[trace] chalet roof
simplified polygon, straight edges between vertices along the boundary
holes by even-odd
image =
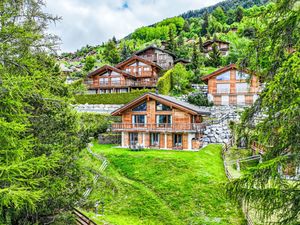
[[[108,71],[114,71],[124,75],[124,76],[132,78],[136,78],[135,77],[125,71],[119,69],[115,67],[107,65],[105,65],[92,72],[87,75],[87,77],[91,77],[96,75],[101,74]]]
[[[145,99],[150,98],[157,100],[164,104],[173,106],[180,109],[184,111],[186,111],[194,115],[210,115],[210,112],[199,108],[199,107],[186,102],[182,101],[170,96],[163,95],[151,93],[145,93],[145,94],[139,97],[120,108],[111,113],[111,115],[116,116],[129,109]]]
[[[175,59],[176,57],[177,56],[173,53],[169,51],[158,47],[153,45],[151,45],[147,47],[134,53],[136,55],[138,55],[150,49],[155,49],[166,53],[174,57]]]
[[[235,69],[236,70],[245,72],[250,73],[252,72],[245,70],[241,70],[237,68],[236,64],[230,64],[211,73],[202,77],[201,80],[206,81],[215,76],[220,75],[220,74],[228,71],[231,70]]]
[[[229,42],[220,40],[218,39],[212,39],[214,40],[209,40],[203,43],[203,47],[207,47],[207,46],[211,45],[216,42],[218,43],[231,44]]]
[[[153,62],[145,59],[136,55],[134,55],[130,57],[121,62],[114,66],[117,68],[123,67],[122,66],[127,64],[133,61],[140,61],[148,65],[151,65],[156,67],[160,69],[163,69],[160,66]]]

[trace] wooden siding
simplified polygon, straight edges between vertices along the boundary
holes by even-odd
[[[254,100],[253,96],[257,94],[259,91],[259,81],[257,77],[256,76],[252,76],[252,77],[249,84],[249,90],[248,90],[244,92],[237,92],[236,87],[237,83],[248,83],[248,81],[243,79],[236,79],[237,70],[235,69],[231,69],[230,72],[230,80],[218,80],[215,78],[222,74],[220,74],[215,76],[208,79],[208,94],[212,95],[213,97],[213,101],[215,105],[220,105],[221,103],[222,96],[229,96],[229,104],[232,105],[236,105],[237,103],[237,95],[241,95],[245,97],[245,105],[248,105],[253,104]],[[218,93],[217,88],[217,84],[229,84],[230,86],[230,92],[228,93]]]

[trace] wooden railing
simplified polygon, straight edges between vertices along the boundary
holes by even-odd
[[[76,223],[80,225],[97,225],[96,223],[85,215],[75,208],[73,210],[73,214],[75,215],[76,219]]]
[[[116,124],[112,124],[112,131],[127,131],[125,130],[131,131],[135,131],[133,130],[140,131],[144,131],[142,130],[149,131],[175,131],[173,132],[180,131],[190,131],[201,132],[205,130],[206,124],[202,123],[186,123],[188,124],[182,123],[171,123],[173,124],[167,123],[163,123],[159,124],[155,123],[156,124],[136,123],[114,123]]]

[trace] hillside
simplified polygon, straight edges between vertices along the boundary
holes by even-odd
[[[239,7],[242,7],[246,9],[249,8],[253,7],[254,5],[258,6],[266,4],[270,0],[226,0],[228,1],[223,1],[212,6],[207,7],[202,9],[196,10],[192,10],[187,12],[180,15],[181,16],[186,19],[192,18],[195,17],[200,17],[204,16],[205,13],[212,13],[217,7],[221,7],[224,11],[234,10]]]
[[[102,154],[107,157],[110,164],[106,171],[91,194],[84,210],[90,216],[97,222],[106,221],[113,224],[129,225],[134,224],[208,224],[233,225],[244,224],[243,216],[237,206],[233,204],[225,194],[224,187],[226,180],[221,155],[221,145],[210,145],[199,152],[153,151],[150,150],[138,152],[115,148],[108,145],[101,145],[96,144],[92,151]],[[100,202],[104,202],[104,216],[95,216],[94,211],[94,205],[96,201]],[[101,166],[87,157],[85,163],[87,167],[93,166],[94,167]],[[99,207],[99,213],[101,213],[101,207]]]
[[[71,77],[78,78],[85,77],[87,73],[106,64],[114,65],[125,59],[135,52],[147,46],[154,44],[158,46],[165,45],[167,49],[175,53],[178,58],[182,58],[189,59],[193,63],[187,68],[198,76],[206,74],[207,67],[216,67],[226,65],[230,63],[235,63],[242,54],[255,34],[252,17],[258,12],[263,10],[266,0],[250,0],[246,1],[236,0],[229,0],[217,4],[213,6],[185,13],[180,16],[166,19],[150,26],[141,27],[121,40],[117,40],[113,37],[107,42],[97,46],[85,46],[73,53],[63,53],[58,57],[62,70],[68,73]],[[213,38],[217,38],[231,43],[230,49],[231,54],[225,57],[221,57],[217,62],[212,62],[204,58],[200,53],[195,52],[195,47],[198,52],[200,35],[202,43]],[[232,31],[232,28],[237,28],[238,32]],[[208,12],[208,16],[204,16],[204,12]]]

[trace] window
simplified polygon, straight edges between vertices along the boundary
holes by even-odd
[[[147,104],[148,103],[144,102],[143,103],[132,109],[132,111],[138,111],[136,112],[141,111],[147,111]]]
[[[173,137],[173,141],[174,147],[181,147],[182,145],[182,134],[174,134]]]
[[[237,71],[236,74],[236,80],[243,80],[241,79],[246,80],[250,78],[249,74],[239,71]]]
[[[215,78],[217,79],[215,80],[230,80],[230,71],[226,71],[228,72],[223,73]]]
[[[149,67],[144,67],[144,71],[150,71],[152,69]]]
[[[166,59],[166,54],[160,54],[159,57],[159,59],[164,60]]]
[[[108,78],[99,78],[99,81],[100,85],[107,85],[108,83]]]
[[[150,145],[153,146],[159,146],[159,140],[160,136],[159,133],[150,133]]]
[[[130,145],[136,145],[138,142],[138,133],[129,133],[129,137]]]
[[[112,77],[111,79],[111,83],[114,84],[120,84],[120,78],[118,77]]]
[[[156,123],[159,124],[171,124],[172,122],[172,116],[170,115],[157,115],[156,118]]]
[[[172,109],[170,107],[163,104],[157,101],[156,102],[156,111],[171,111]]]
[[[230,84],[217,84],[217,93],[230,93]]]
[[[236,92],[248,92],[249,88],[249,84],[247,83],[236,83]]]
[[[245,105],[245,95],[237,95],[237,105]]]
[[[146,122],[146,115],[132,115],[132,123],[135,124],[140,124],[144,125]]]

